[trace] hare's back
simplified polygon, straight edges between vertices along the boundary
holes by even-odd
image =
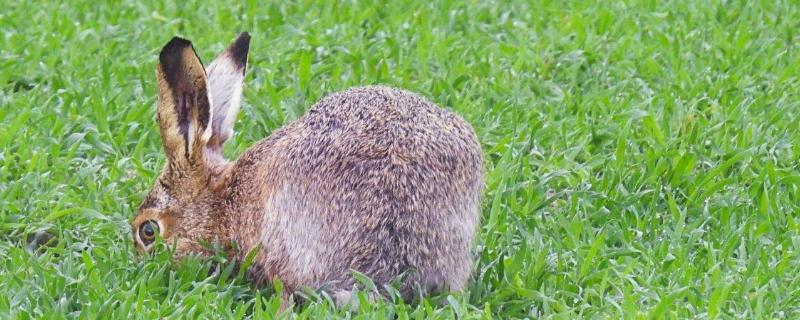
[[[353,169],[363,170],[399,167],[412,171],[416,170],[440,173],[444,175],[470,175],[480,169],[482,158],[479,144],[471,127],[460,117],[411,92],[389,87],[372,86],[351,89],[326,96],[316,104],[298,121],[304,138],[297,141],[295,147],[298,158],[307,158],[311,152],[313,159],[307,159],[308,169],[316,172],[330,170],[335,171]],[[326,164],[333,165],[323,169],[317,166]]]

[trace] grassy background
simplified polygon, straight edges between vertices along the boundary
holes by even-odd
[[[800,4],[790,1],[627,1],[614,4],[599,3],[448,1],[425,4],[417,1],[269,4],[252,1],[234,5],[189,1],[179,4],[78,1],[1,1],[0,20],[0,318],[271,317],[279,300],[268,290],[254,291],[239,279],[204,276],[208,262],[192,261],[173,268],[164,253],[144,260],[134,258],[128,222],[164,161],[154,115],[157,50],[175,34],[190,38],[207,63],[242,30],[253,35],[243,108],[235,137],[225,151],[232,157],[300,114],[324,94],[358,85],[384,83],[416,91],[464,116],[475,127],[486,153],[488,186],[476,250],[477,270],[467,293],[437,296],[418,305],[387,302],[363,304],[358,312],[333,309],[325,298],[315,299],[290,317],[436,318],[800,318],[800,174],[798,170],[800,106]],[[31,251],[29,235],[44,232],[55,235],[55,245]]]

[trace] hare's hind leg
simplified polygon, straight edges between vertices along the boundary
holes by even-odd
[[[470,258],[467,256],[457,263],[449,263],[445,266],[428,269],[421,269],[415,274],[411,275],[405,280],[401,293],[406,301],[411,301],[421,296],[443,292],[457,292],[462,291],[466,288],[471,275],[472,267],[472,263]]]
[[[349,306],[350,310],[357,310],[360,304],[360,300],[357,293],[357,289],[341,289],[332,292],[331,295],[337,307],[341,308]],[[385,299],[380,293],[372,292],[367,292],[361,291],[365,295],[367,303],[371,304],[381,299]]]

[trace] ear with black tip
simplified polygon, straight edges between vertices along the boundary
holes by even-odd
[[[204,147],[210,136],[210,126],[212,114],[207,85],[205,70],[190,41],[175,37],[162,48],[159,57],[159,64],[157,68],[158,91],[157,115],[163,144],[170,168],[175,172],[185,173],[196,170],[204,165],[203,161]]]
[[[244,76],[246,69],[250,38],[249,33],[245,32],[239,35],[236,40],[207,67],[210,94],[213,107],[212,135],[208,143],[208,150],[213,154],[221,156],[223,144],[233,135],[233,127],[240,108]]]

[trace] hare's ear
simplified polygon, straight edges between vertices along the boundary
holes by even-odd
[[[176,37],[165,45],[159,56],[159,64],[157,68],[158,90],[157,116],[163,143],[170,169],[182,175],[196,170],[204,166],[203,157],[205,145],[210,137],[210,126],[212,113],[208,92],[205,70],[190,41]]]
[[[233,126],[240,108],[244,75],[245,75],[250,38],[249,34],[244,32],[223,52],[207,67],[211,100],[213,105],[212,135],[208,143],[208,147],[211,152],[221,156],[223,144],[233,135]]]

